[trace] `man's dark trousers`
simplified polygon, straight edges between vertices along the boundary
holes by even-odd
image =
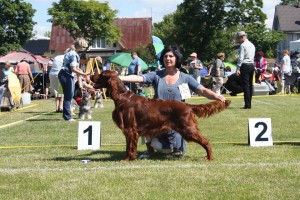
[[[245,103],[244,108],[246,108],[251,109],[251,105],[253,90],[253,82],[254,68],[254,64],[242,64],[241,69],[240,67],[240,72],[242,84],[243,89],[244,93],[244,101]]]

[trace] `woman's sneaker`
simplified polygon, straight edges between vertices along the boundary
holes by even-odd
[[[153,157],[154,152],[150,151],[145,151],[141,156],[140,154],[139,159],[149,159],[152,155]]]
[[[183,155],[183,152],[181,150],[175,149],[174,150],[171,154],[171,155],[179,157]]]

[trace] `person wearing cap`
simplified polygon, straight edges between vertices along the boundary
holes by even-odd
[[[71,121],[69,122],[76,121],[72,118],[70,109],[71,105],[71,102],[74,95],[74,87],[75,89],[74,78],[73,73],[77,74],[77,78],[79,75],[86,76],[89,74],[87,73],[82,72],[79,68],[79,56],[77,52],[81,50],[86,47],[87,47],[87,41],[81,38],[79,38],[74,41],[74,43],[69,50],[65,55],[63,61],[63,65],[61,69],[58,74],[58,77],[63,90],[64,97],[63,104],[63,118],[67,121]]]
[[[252,93],[254,70],[255,72],[254,64],[255,50],[255,46],[248,40],[247,35],[244,31],[241,31],[237,33],[237,40],[240,45],[239,51],[239,55],[238,59],[237,66],[236,74],[241,78],[243,90],[244,92],[244,101],[245,105],[241,108],[244,109],[251,109]]]
[[[200,84],[201,79],[200,75],[200,71],[203,67],[202,63],[197,57],[197,53],[193,52],[190,56],[192,61],[190,63],[189,74]]]

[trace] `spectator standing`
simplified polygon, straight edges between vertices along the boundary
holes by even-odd
[[[291,60],[289,55],[289,51],[288,50],[284,50],[283,53],[283,57],[281,62],[281,66],[280,70],[281,74],[281,93],[284,94],[285,94],[285,87],[287,87],[288,93],[292,92],[290,90],[290,85],[293,84],[292,81],[292,73]]]
[[[214,63],[211,72],[211,76],[212,74],[213,79],[215,82],[215,87],[213,89],[214,93],[215,91],[219,96],[221,93],[221,88],[223,85],[223,79],[225,76],[225,66],[224,64],[225,54],[221,52],[217,54],[217,58]]]
[[[27,63],[30,62],[24,59],[23,59],[17,65],[15,71],[20,81],[22,91],[21,91],[22,93],[26,92],[30,92],[31,90],[31,84],[30,84],[33,79],[32,73],[30,67],[31,66]]]
[[[203,67],[202,63],[197,57],[197,53],[193,52],[190,56],[192,61],[191,60],[189,67],[190,65],[189,74],[192,75],[195,80],[200,84],[201,80],[200,73],[200,71]]]
[[[1,81],[2,83],[6,81],[8,76],[11,72],[14,72],[13,66],[12,68],[11,65],[9,61],[6,61],[5,63],[5,67],[2,69],[3,77]]]
[[[79,68],[79,56],[77,52],[81,50],[86,47],[87,47],[87,41],[81,38],[77,38],[74,42],[69,51],[65,54],[62,68],[59,73],[58,76],[60,83],[63,89],[64,98],[63,105],[63,118],[67,121],[71,121],[69,122],[76,121],[72,118],[70,108],[72,99],[74,95],[74,87],[75,89],[74,81],[74,77],[71,72],[76,73],[78,78],[80,75],[85,76],[89,74],[82,72]]]
[[[133,59],[128,68],[128,75],[140,75],[141,73],[141,61],[136,52],[132,52],[131,55],[132,59]],[[130,90],[135,93],[137,93],[138,84],[134,83],[130,83]]]
[[[242,85],[244,93],[244,105],[241,109],[251,109],[251,105],[253,90],[252,92],[253,85],[254,67],[255,47],[252,43],[248,40],[247,35],[244,31],[241,31],[237,33],[237,40],[240,44],[238,61],[237,66],[236,74],[241,77]]]
[[[58,74],[62,67],[63,63],[64,55],[59,55],[54,58],[53,63],[51,69],[49,73],[50,85],[51,94],[54,94],[55,98],[55,104],[56,112],[62,112],[63,110],[63,98],[64,100],[63,92],[60,88],[61,88],[58,77]]]

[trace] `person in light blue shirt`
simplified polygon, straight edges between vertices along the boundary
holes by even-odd
[[[128,75],[139,75],[141,72],[141,61],[136,52],[132,52],[131,55],[132,59],[133,59],[128,68]]]
[[[3,75],[2,82],[6,81],[8,76],[11,72],[14,72],[13,66],[12,68],[9,61],[8,60],[5,64],[5,68],[2,69]]]
[[[70,108],[72,99],[74,95],[74,87],[75,89],[74,77],[72,74],[72,72],[77,74],[77,78],[80,75],[85,76],[89,74],[87,73],[82,72],[79,68],[79,56],[77,52],[81,50],[86,47],[87,47],[87,43],[84,39],[80,38],[79,38],[74,41],[74,44],[70,49],[64,56],[62,69],[60,71],[58,75],[59,80],[62,87],[64,96],[63,107],[63,118],[67,121],[71,121],[69,122],[75,121],[72,117]]]

